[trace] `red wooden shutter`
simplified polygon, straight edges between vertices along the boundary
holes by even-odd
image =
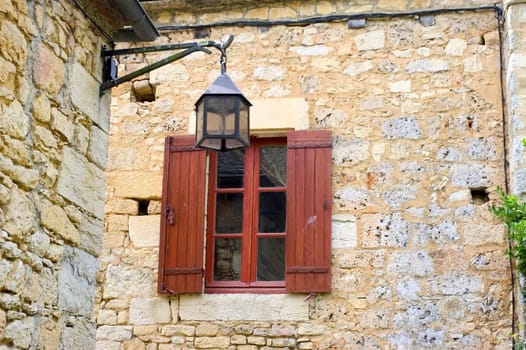
[[[331,214],[332,201],[331,178],[331,132],[324,130],[302,131],[289,132],[287,140],[287,227],[286,250],[286,288],[287,292],[303,293],[326,292],[331,290]]]
[[[206,176],[206,152],[195,148],[195,136],[191,135],[166,137],[165,146],[163,184],[159,261],[158,289],[160,293],[201,293],[202,289],[204,237],[204,215]]]

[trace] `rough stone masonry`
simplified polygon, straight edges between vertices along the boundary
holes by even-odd
[[[104,43],[100,35],[71,1],[46,1],[3,0],[0,4],[0,349],[95,349],[96,322],[92,317],[98,257],[102,250],[102,235],[104,212],[105,165],[107,157],[109,118],[109,95],[99,101],[99,84],[101,68],[100,49]]]
[[[218,55],[194,54],[113,90],[104,239],[97,280],[97,349],[336,349],[507,349],[512,321],[510,268],[503,252],[506,246],[503,226],[496,222],[487,208],[497,199],[496,186],[504,186],[504,139],[499,32],[495,11],[464,11],[436,15],[430,25],[420,23],[414,16],[396,16],[381,20],[368,20],[363,28],[349,28],[345,22],[327,22],[298,26],[272,25],[211,27],[208,38],[218,40],[232,33],[236,37],[228,52],[228,73],[249,99],[264,105],[269,114],[254,113],[255,120],[267,118],[278,128],[286,123],[276,116],[286,116],[295,122],[286,127],[333,130],[333,292],[308,298],[289,295],[200,295],[160,296],[156,291],[159,222],[164,136],[190,133],[193,104],[219,73]],[[159,25],[209,24],[225,21],[294,19],[342,13],[401,12],[424,8],[476,6],[484,2],[456,1],[307,1],[213,10],[195,13],[174,3],[147,7]],[[164,56],[122,57],[119,71],[131,71]],[[193,30],[167,31],[158,43],[195,41]]]

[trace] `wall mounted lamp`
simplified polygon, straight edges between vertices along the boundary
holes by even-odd
[[[245,148],[249,146],[249,111],[251,104],[235,85],[226,73],[226,54],[223,49],[221,56],[221,74],[198,100],[195,105],[196,117],[196,147],[216,151],[226,151]]]
[[[244,148],[249,146],[249,109],[251,104],[235,85],[231,79],[226,73],[226,50],[235,38],[231,34],[224,43],[208,41],[178,44],[173,44],[127,49],[113,50],[101,50],[104,62],[103,77],[100,89],[101,95],[109,89],[182,58],[194,52],[202,51],[210,54],[208,47],[213,47],[221,51],[221,74],[198,100],[195,105],[197,126],[196,127],[196,147],[216,151],[225,151]],[[182,50],[164,59],[146,66],[121,77],[118,77],[117,66],[113,57],[123,55],[163,51]]]

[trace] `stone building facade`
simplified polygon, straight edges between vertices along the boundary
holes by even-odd
[[[73,1],[41,1],[5,0],[0,2],[0,349],[94,349],[96,325],[92,316],[98,257],[102,250],[102,233],[104,213],[105,166],[107,157],[110,94],[99,97],[99,87],[102,70],[101,47],[110,43]]]
[[[314,295],[200,294],[168,296],[156,292],[164,137],[194,133],[193,104],[219,74],[219,55],[198,53],[113,89],[104,234],[96,297],[97,349],[263,349],[286,348],[309,349],[508,349],[509,335],[517,317],[510,263],[503,253],[507,246],[503,226],[495,221],[488,209],[497,199],[496,187],[505,187],[522,196],[526,191],[523,169],[524,101],[523,97],[525,5],[511,1],[496,9],[490,1],[371,1],[233,2],[226,10],[222,3],[204,2],[198,13],[185,2],[149,1],[144,4],[163,34],[157,43],[222,40],[231,33],[236,37],[228,52],[228,73],[253,104],[252,132],[261,137],[293,129],[329,129],[333,134],[332,293]],[[119,71],[130,71],[166,56],[160,54],[120,57]],[[331,20],[342,14],[364,14],[365,26]],[[284,23],[315,18],[317,23]],[[503,33],[498,28],[501,13]],[[434,13],[419,13],[432,8]]]

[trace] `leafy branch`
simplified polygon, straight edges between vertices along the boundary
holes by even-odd
[[[518,197],[514,195],[504,193],[503,189],[499,188],[497,190],[500,196],[502,202],[501,206],[492,206],[491,209],[492,213],[507,226],[507,236],[511,243],[510,248],[505,252],[509,257],[516,260],[518,271],[524,276],[526,276],[526,203],[519,201]]]

